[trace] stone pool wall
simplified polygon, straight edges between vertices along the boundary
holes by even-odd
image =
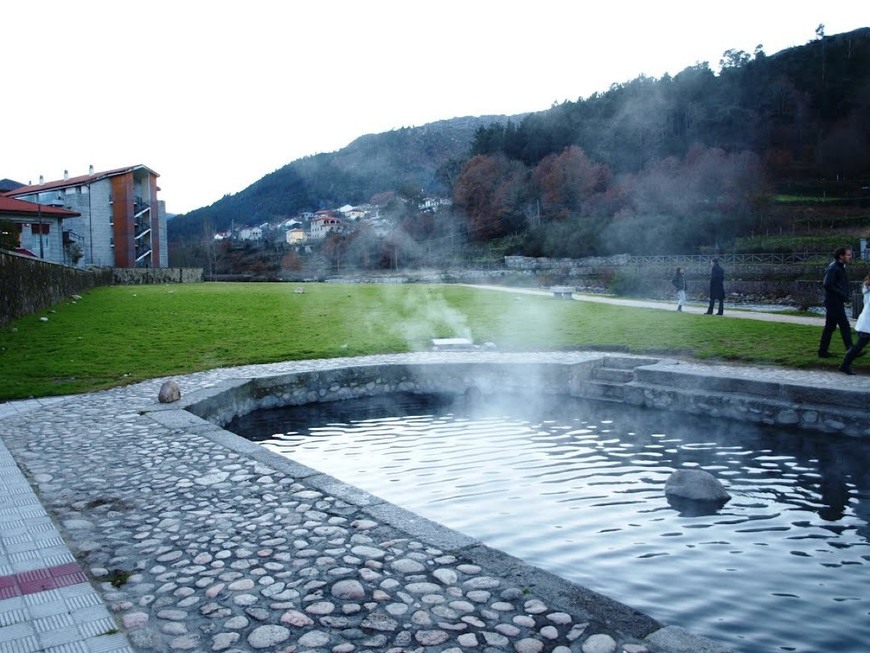
[[[864,389],[848,389],[832,384],[807,385],[805,380],[791,381],[788,371],[761,379],[748,368],[707,368],[674,360],[609,354],[567,363],[502,361],[484,362],[363,365],[238,380],[184,398],[184,409],[219,426],[255,410],[382,395],[396,392],[461,394],[472,392],[496,398],[500,394],[538,395],[559,395],[626,403],[634,406],[731,419],[819,433],[835,433],[851,437],[870,437],[870,394]]]

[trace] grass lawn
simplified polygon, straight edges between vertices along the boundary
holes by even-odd
[[[641,308],[634,308],[483,290],[451,285],[396,284],[391,285],[209,283],[178,285],[115,286],[91,291],[78,302],[66,301],[44,312],[17,320],[0,331],[0,400],[89,392],[154,378],[235,365],[424,350],[432,337],[471,337],[476,344],[491,341],[502,351],[620,348],[625,351],[780,366],[836,368],[839,358],[820,361],[816,356],[820,328]]]

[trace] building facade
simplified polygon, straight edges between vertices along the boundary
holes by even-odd
[[[64,179],[35,184],[20,187],[6,193],[8,197],[69,210],[81,215],[63,221],[63,246],[67,251],[66,260],[74,260],[80,252],[76,265],[125,268],[150,267],[168,267],[168,251],[165,206],[158,198],[157,174],[142,164],[95,173],[92,166],[87,175],[69,177],[65,170]]]
[[[79,213],[65,209],[41,205],[0,195],[0,229],[11,229],[10,233],[3,233],[0,242],[14,245],[13,249],[23,254],[56,263],[71,264],[74,262],[66,258],[67,253],[63,245],[64,221],[78,217]]]

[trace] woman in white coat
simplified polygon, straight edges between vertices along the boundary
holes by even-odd
[[[855,325],[855,329],[857,333],[857,340],[852,347],[847,350],[842,363],[839,368],[840,371],[851,376],[855,374],[851,367],[852,361],[859,356],[864,348],[870,341],[870,307],[867,306],[870,301],[870,273],[865,278],[862,285],[863,308]]]

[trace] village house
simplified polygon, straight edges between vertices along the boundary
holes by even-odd
[[[253,241],[262,239],[264,235],[263,225],[240,228],[237,233],[237,238],[240,240]]]
[[[6,191],[5,197],[68,210],[76,215],[63,219],[62,238],[66,260],[71,262],[75,250],[82,252],[76,265],[129,268],[142,267],[168,267],[168,251],[165,206],[158,198],[157,173],[142,165],[135,165],[95,173],[91,165],[88,174],[72,177],[65,170],[62,180],[45,181],[40,177],[39,183],[25,185]]]
[[[1,234],[5,236],[11,236],[17,252],[52,262],[74,265],[76,256],[80,257],[81,253],[64,246],[64,220],[78,217],[79,213],[55,206],[37,204],[0,195],[0,223],[13,230],[11,234]]]
[[[430,197],[422,199],[417,208],[422,211],[428,211],[435,212],[442,206],[448,206],[452,205],[452,200],[448,198],[435,198]]]
[[[306,238],[306,233],[304,229],[300,227],[289,229],[286,233],[286,242],[291,245],[297,245],[305,242]]]
[[[340,218],[336,216],[330,211],[318,211],[316,217],[311,221],[310,228],[310,237],[312,240],[323,239],[331,232],[339,233],[343,231],[343,222]]]

